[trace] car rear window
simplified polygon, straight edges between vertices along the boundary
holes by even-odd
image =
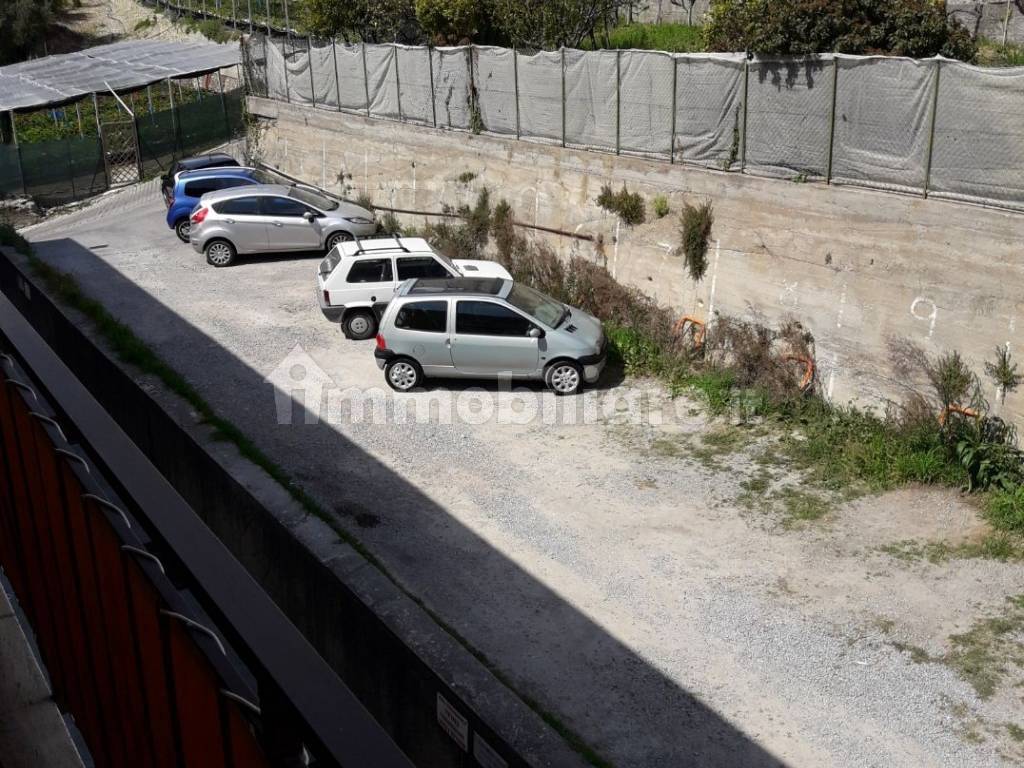
[[[239,197],[215,203],[212,207],[218,214],[245,215],[260,215],[260,201],[258,197]]]
[[[411,302],[404,305],[399,309],[394,322],[395,328],[428,332],[442,333],[447,331],[447,317],[448,303],[444,301],[426,301],[422,302]]]
[[[384,282],[392,280],[392,270],[391,259],[366,259],[355,262],[350,269],[346,279],[347,283],[363,283]]]
[[[217,179],[203,179],[186,183],[184,187],[184,195],[188,197],[194,197],[198,198],[205,194],[216,190],[220,188]]]

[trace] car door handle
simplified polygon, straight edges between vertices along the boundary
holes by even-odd
[[[283,224],[281,222],[275,221],[273,222],[272,222],[274,226],[279,227],[283,226]]]
[[[450,348],[452,346],[452,342],[450,338],[447,338],[445,344],[446,342],[446,346]]]
[[[228,224],[235,224],[235,220],[229,218],[224,221]]]

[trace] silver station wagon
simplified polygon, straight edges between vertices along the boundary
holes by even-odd
[[[584,383],[596,382],[606,362],[607,344],[600,321],[580,309],[567,306],[526,285],[500,278],[456,278],[448,279],[414,279],[403,282],[383,315],[374,356],[390,387],[401,392],[419,387],[425,377],[500,378],[543,380],[556,394],[565,395],[579,393]]]

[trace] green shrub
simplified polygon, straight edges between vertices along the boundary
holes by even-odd
[[[623,223],[631,226],[644,223],[646,219],[643,197],[638,193],[629,192],[624,183],[621,190],[617,193],[613,191],[610,185],[606,184],[602,188],[596,203],[603,209],[620,217]]]
[[[713,209],[710,201],[706,201],[697,206],[686,204],[680,216],[681,251],[691,279],[698,281],[702,280],[706,272],[708,245],[714,220]]]
[[[985,367],[986,373],[999,389],[1000,397],[1004,402],[1007,393],[1015,391],[1024,377],[1018,371],[1018,365],[1012,361],[1008,347],[1000,345],[995,348],[995,360],[991,362],[986,362]]]
[[[998,490],[990,495],[986,505],[986,517],[995,528],[1020,534],[1024,534],[1024,486],[1017,486],[1011,489]]]
[[[662,195],[658,195],[653,198],[652,207],[656,217],[659,219],[664,218],[670,211],[669,203],[666,196]]]
[[[967,29],[946,15],[945,4],[928,0],[845,0],[841,2],[823,2],[819,0],[713,0],[705,20],[704,37],[709,51],[749,51],[759,54],[804,55],[828,52],[855,54],[886,54],[922,58],[938,55],[969,61],[975,60],[977,48]]]
[[[701,26],[671,23],[636,23],[617,26],[610,29],[606,35],[598,34],[596,48],[615,49],[634,49],[676,52],[697,52],[705,50]],[[595,47],[591,41],[585,41],[582,47],[590,50]]]

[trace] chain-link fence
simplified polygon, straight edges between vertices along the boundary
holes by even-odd
[[[247,38],[244,56],[249,92],[282,101],[452,129],[467,130],[571,147],[643,156],[666,161],[803,181],[819,180],[961,199],[1024,209],[1024,68],[987,69],[940,58],[920,60],[893,57],[828,55],[799,58],[747,59],[743,54],[674,54],[640,51],[521,51],[479,46],[431,48],[390,45],[344,45],[292,37],[275,39],[257,35]]]
[[[149,178],[167,170],[174,159],[220,145],[244,133],[243,107],[244,89],[238,76],[215,72],[195,78],[170,80],[119,96],[135,115],[130,115],[112,94],[98,94],[58,108],[1,114],[0,121],[5,123],[0,144],[0,195],[26,195],[47,207],[87,198],[129,179]],[[116,123],[122,128],[121,137],[129,152],[116,167],[111,159],[118,151],[110,145],[111,132],[104,129]]]

